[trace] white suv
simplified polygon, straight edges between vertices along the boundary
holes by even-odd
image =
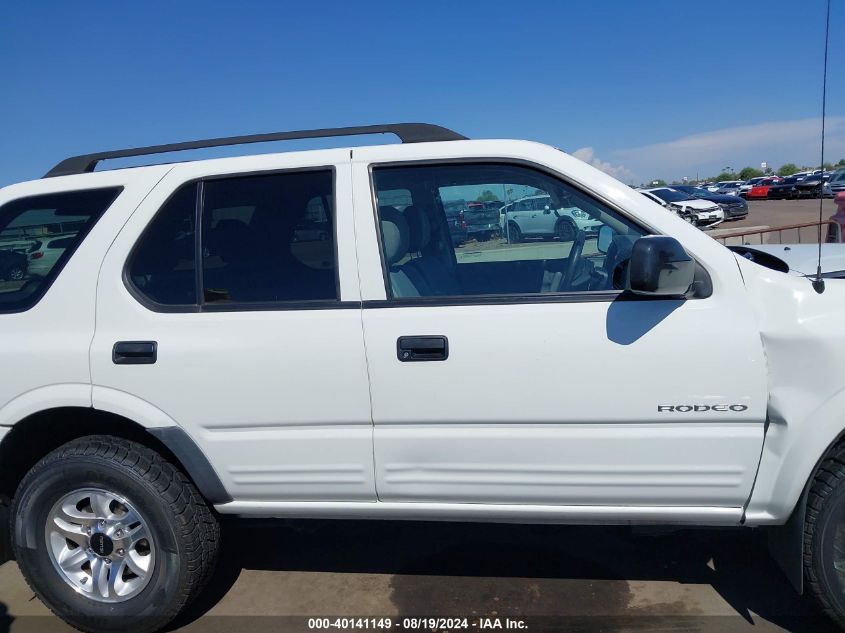
[[[0,244],[58,234],[71,238],[46,274],[0,283],[0,492],[8,506],[13,554],[36,595],[62,618],[84,630],[144,631],[164,626],[200,591],[213,570],[220,543],[218,516],[714,525],[771,529],[777,559],[800,590],[803,582],[835,620],[845,619],[845,404],[842,320],[845,303],[844,282],[828,279],[826,287],[794,275],[773,255],[750,262],[613,178],[552,147],[520,140],[469,140],[437,126],[404,124],[263,135],[94,154],[64,160],[42,179],[0,189]],[[569,240],[491,241],[455,247],[443,200],[514,200],[546,195],[550,209],[577,209],[593,219]],[[218,145],[379,132],[398,134],[403,144],[284,153],[97,171],[100,160]]]
[[[529,237],[557,238],[564,242],[574,240],[579,230],[594,234],[602,224],[586,212],[575,206],[556,207],[548,194],[525,196],[505,205],[500,210],[499,224],[502,234],[510,243],[518,243]]]

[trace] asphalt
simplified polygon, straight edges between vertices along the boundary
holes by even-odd
[[[345,521],[294,522],[226,521],[221,563],[207,590],[173,628],[186,631],[309,631],[309,617],[391,618],[392,629],[401,629],[404,616],[467,618],[470,631],[488,623],[534,631],[576,631],[755,632],[786,631],[804,633],[834,630],[814,609],[808,598],[799,597],[767,554],[764,532],[747,529],[668,530],[652,528]],[[14,561],[0,566],[0,632],[71,631],[44,607],[27,586]],[[815,221],[818,215],[818,201],[752,201],[748,219],[723,225],[721,231]],[[831,200],[824,200],[824,214],[827,218],[836,210]],[[373,623],[360,621],[347,631],[374,627]]]
[[[749,201],[749,215],[743,220],[725,222],[709,232],[716,237],[730,233],[741,232],[819,222],[820,201],[816,199],[804,199],[802,200],[773,200]],[[763,234],[763,243],[777,242],[786,243],[812,242],[817,240],[818,233],[815,227],[786,230],[779,234],[770,232]],[[828,220],[836,211],[836,206],[833,200],[828,198],[821,201],[822,220]],[[759,244],[759,235],[753,234],[741,240]]]

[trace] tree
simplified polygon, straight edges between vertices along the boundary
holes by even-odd
[[[736,176],[735,173],[731,172],[724,171],[719,174],[710,180],[718,182],[721,181],[725,181],[734,180]]]
[[[783,177],[788,176],[799,171],[799,169],[794,163],[788,163],[781,166],[777,171],[777,175]]]
[[[498,201],[498,197],[490,190],[484,190],[476,199],[476,201],[481,202],[489,202]]]
[[[842,158],[837,162],[835,166],[838,168],[841,167],[845,167],[845,158]]]
[[[739,179],[743,180],[747,180],[751,178],[759,177],[765,175],[762,171],[753,167],[748,166],[743,168],[738,175]]]

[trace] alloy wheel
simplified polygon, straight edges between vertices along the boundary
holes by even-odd
[[[65,582],[82,594],[95,601],[111,603],[125,601],[137,595],[146,587],[153,573],[156,553],[155,541],[144,517],[123,497],[104,489],[87,488],[73,491],[56,502],[48,515],[45,531],[47,549],[53,566]]]

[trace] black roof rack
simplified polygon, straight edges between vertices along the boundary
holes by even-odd
[[[437,125],[421,123],[401,123],[392,124],[334,128],[281,132],[209,139],[95,153],[71,157],[62,161],[45,174],[44,178],[93,172],[99,162],[103,160],[234,145],[300,139],[390,133],[394,134],[404,143],[462,140],[468,138],[451,130]]]

